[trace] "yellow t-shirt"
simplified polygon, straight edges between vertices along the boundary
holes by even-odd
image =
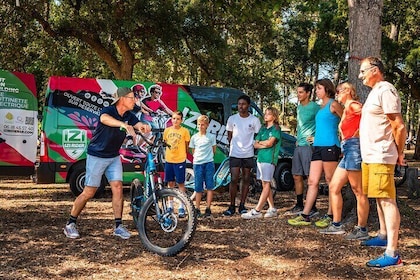
[[[165,153],[165,160],[170,163],[181,163],[186,161],[187,155],[187,151],[188,143],[190,140],[190,136],[189,132],[186,128],[182,127],[176,129],[173,127],[169,127],[164,130],[163,140],[171,146],[167,147]]]

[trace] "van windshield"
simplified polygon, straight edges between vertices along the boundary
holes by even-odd
[[[201,114],[206,115],[211,119],[212,119],[222,124],[226,123],[225,122],[224,119],[223,111],[224,113],[223,105],[222,103],[210,102],[196,102]]]

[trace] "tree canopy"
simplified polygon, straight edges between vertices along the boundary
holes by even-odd
[[[0,36],[0,67],[9,70],[17,70],[36,74],[38,84],[43,85],[48,76],[55,75],[160,81],[164,82],[233,87],[242,89],[264,106],[275,103],[283,107],[283,115],[293,115],[288,99],[294,95],[296,85],[303,81],[310,82],[326,77],[338,82],[349,78],[349,1],[341,0],[314,1],[274,0],[261,1],[239,0],[192,1],[92,0],[0,0],[0,26],[4,31]],[[398,86],[405,105],[410,98],[420,100],[419,80],[420,50],[420,20],[417,14],[420,7],[420,0],[397,1],[384,0],[381,16],[382,32],[381,56],[387,65],[389,80]],[[418,109],[409,107],[414,111],[418,114]],[[370,2],[365,0],[359,4]]]

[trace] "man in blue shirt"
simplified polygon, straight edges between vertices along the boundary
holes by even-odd
[[[150,127],[140,122],[136,116],[131,111],[134,107],[136,100],[134,93],[130,88],[123,87],[118,89],[115,95],[115,99],[111,106],[103,108],[100,115],[98,124],[87,149],[86,172],[85,187],[82,193],[78,196],[74,202],[69,219],[64,229],[64,234],[69,238],[79,238],[80,236],[76,226],[76,222],[79,215],[84,208],[86,204],[95,194],[101,183],[101,179],[104,173],[112,189],[112,204],[115,220],[115,224],[114,235],[127,240],[131,235],[128,231],[122,224],[123,203],[122,166],[119,154],[119,150],[128,132],[136,140],[135,129],[145,132],[150,131]]]

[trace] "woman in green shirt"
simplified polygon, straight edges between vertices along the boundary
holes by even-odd
[[[264,116],[265,125],[260,130],[257,136],[253,148],[258,149],[257,162],[257,179],[261,180],[263,188],[258,204],[255,208],[246,213],[242,214],[241,218],[248,219],[261,218],[262,215],[261,211],[267,201],[269,205],[269,208],[263,217],[266,218],[277,217],[277,210],[274,206],[274,201],[270,183],[273,177],[279,154],[281,142],[281,129],[279,123],[279,114],[277,109],[273,107],[270,107],[266,109]]]

